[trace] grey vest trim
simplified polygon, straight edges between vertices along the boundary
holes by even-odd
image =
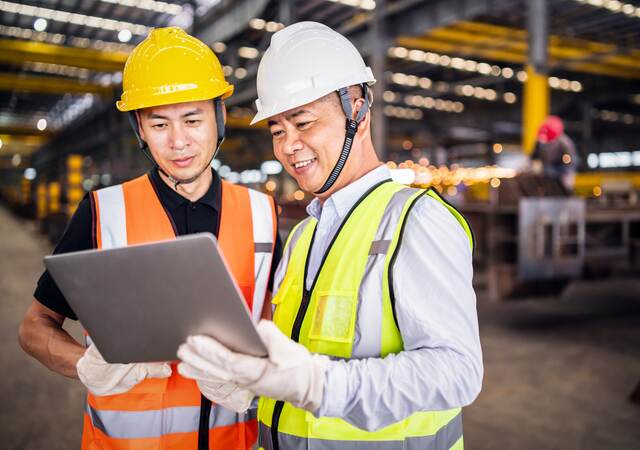
[[[412,188],[405,188],[395,193],[386,206],[371,246],[363,277],[359,288],[357,312],[357,320],[355,330],[354,342],[352,350],[352,358],[380,357],[381,353],[381,337],[383,304],[382,291],[386,255],[388,251],[405,205],[409,198],[419,190]]]
[[[449,450],[463,437],[462,422],[462,415],[458,414],[446,425],[432,435],[417,437],[408,437],[404,440],[370,441],[325,440],[305,438],[278,432],[279,450]],[[265,450],[273,450],[270,427],[260,422],[259,427],[259,446]]]
[[[379,241],[376,241],[372,242],[369,252],[369,255],[383,254],[387,253],[390,246],[391,242],[390,240],[383,240]]]
[[[257,253],[271,253],[272,251],[272,243],[268,242],[258,242],[254,243],[254,252]]]
[[[157,410],[134,411],[96,410],[87,404],[86,410],[94,427],[99,429],[109,437],[126,439],[147,438],[158,438],[166,434],[192,432],[199,432],[200,406],[176,407]],[[212,408],[209,423],[210,429],[244,422],[256,417],[256,410],[251,410],[244,414],[238,414],[217,405]]]

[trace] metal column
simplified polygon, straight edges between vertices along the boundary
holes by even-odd
[[[528,30],[528,62],[526,66],[527,78],[524,87],[522,142],[523,151],[528,154],[532,152],[535,146],[537,131],[540,125],[549,113],[550,96],[548,82],[548,15],[547,0],[531,0],[527,2],[528,8],[527,24]]]
[[[387,48],[389,48],[389,41],[386,28],[385,7],[385,0],[378,0],[369,32],[372,45],[371,59],[370,63],[376,82],[373,88],[374,105],[371,111],[372,117],[372,138],[374,146],[380,159],[385,162],[388,158],[388,151],[386,141],[386,118],[383,111],[384,107],[383,94],[386,89],[385,69]]]

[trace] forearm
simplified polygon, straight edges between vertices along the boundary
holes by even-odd
[[[61,323],[45,314],[28,314],[19,329],[19,342],[24,351],[51,370],[55,372],[70,378],[78,378],[76,370],[77,361],[84,354],[85,348],[76,341],[61,327]]]
[[[450,349],[441,348],[423,349],[402,352],[382,358],[373,358],[345,361],[332,361],[326,376],[325,397],[317,414],[333,417],[339,417],[360,428],[372,431],[402,420],[419,411],[433,411],[450,409],[467,405],[473,401],[480,391],[483,371],[480,355],[466,355]]]

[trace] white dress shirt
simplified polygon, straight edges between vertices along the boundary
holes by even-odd
[[[404,351],[384,357],[332,361],[326,374],[325,393],[321,407],[314,413],[318,416],[339,417],[360,428],[375,430],[404,419],[415,412],[442,410],[468,405],[475,399],[481,388],[483,368],[476,309],[476,299],[472,284],[472,255],[467,235],[452,214],[438,201],[423,195],[410,211],[393,271],[393,284],[396,314],[404,345]],[[331,195],[323,204],[316,198],[307,207],[307,212],[319,221],[310,255],[306,285],[310,289],[319,268],[323,255],[340,225],[355,202],[375,184],[392,176],[387,166],[380,166],[349,185]]]

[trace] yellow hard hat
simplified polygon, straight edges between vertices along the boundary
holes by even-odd
[[[233,86],[226,81],[219,61],[211,49],[201,41],[189,35],[183,30],[177,27],[153,29],[148,37],[137,46],[128,57],[123,74],[123,93],[121,99],[115,103],[119,111],[125,112],[155,106],[228,97],[233,93]]]

